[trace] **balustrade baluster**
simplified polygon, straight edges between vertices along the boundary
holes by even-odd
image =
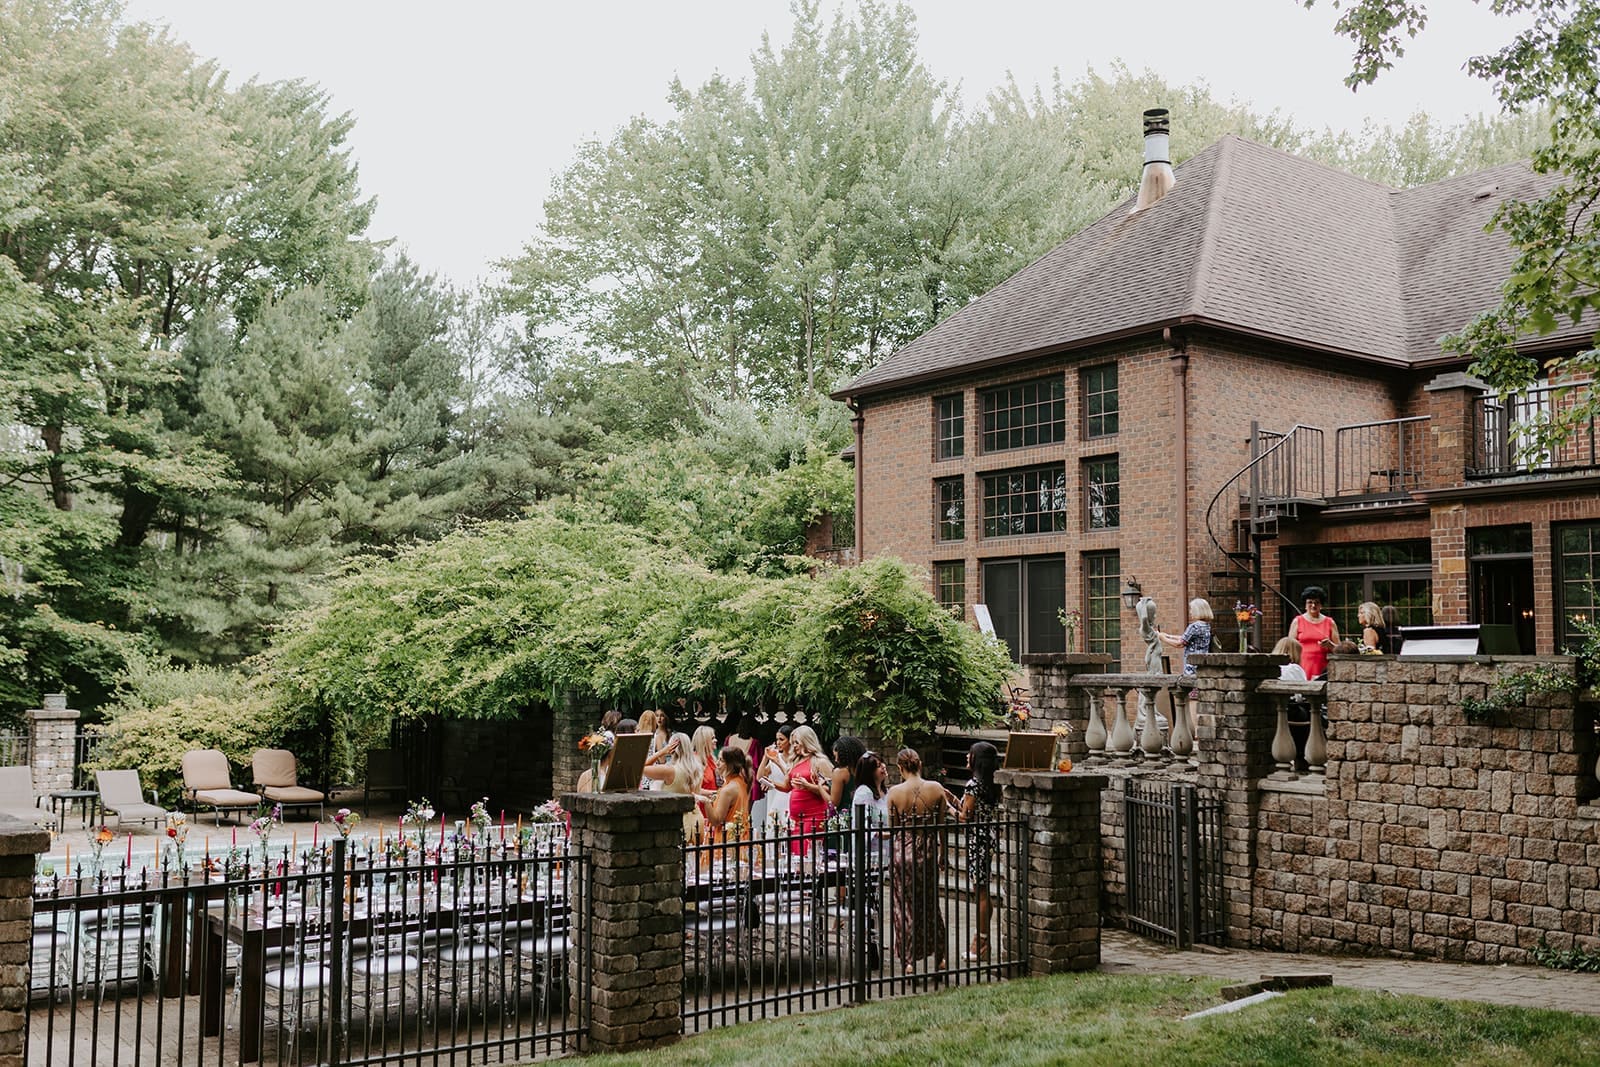
[[[1123,760],[1131,759],[1131,754],[1136,741],[1133,729],[1128,719],[1122,690],[1108,689],[1107,694],[1111,699],[1108,710],[1114,709],[1114,721],[1111,728],[1108,743],[1109,752],[1113,757]]]
[[[1277,725],[1271,748],[1271,754],[1277,766],[1277,773],[1293,778],[1296,747],[1289,729],[1287,701],[1280,701],[1278,706]]]
[[[1194,750],[1192,708],[1185,699],[1174,700],[1170,689],[1163,688],[1158,695],[1158,709],[1161,703],[1165,703],[1170,713],[1169,717],[1172,724],[1170,745],[1175,763],[1186,763]]]
[[[1160,722],[1161,717],[1158,713],[1156,697],[1157,686],[1141,685],[1138,690],[1139,714],[1143,724],[1139,739],[1139,748],[1145,758],[1153,759],[1159,757],[1164,744],[1164,739]]]
[[[1091,758],[1103,758],[1106,754],[1106,748],[1108,735],[1104,720],[1105,708],[1095,706],[1093,694],[1085,690],[1083,694],[1083,701],[1088,713],[1084,736],[1085,745]]]
[[[1310,733],[1307,740],[1305,758],[1311,774],[1323,775],[1327,757],[1327,748],[1321,708],[1312,705],[1310,715]]]

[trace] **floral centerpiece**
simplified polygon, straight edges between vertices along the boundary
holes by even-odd
[[[418,844],[422,858],[426,859],[427,852],[426,841],[428,827],[437,814],[427,797],[423,797],[410,804],[402,818],[403,825],[416,825],[418,832]]]
[[[487,796],[470,805],[468,822],[471,826],[476,837],[486,837],[492,821],[491,817],[487,808]]]
[[[1072,731],[1070,723],[1063,721],[1053,724],[1052,729],[1057,745],[1063,744]],[[1073,766],[1072,760],[1064,754],[1057,764],[1057,770],[1064,773],[1070,772]]]
[[[1239,652],[1248,652],[1250,631],[1254,620],[1261,617],[1262,611],[1255,604],[1236,601],[1234,609],[1239,635]]]
[[[1070,610],[1064,609],[1058,609],[1058,618],[1065,631],[1065,651],[1070,653],[1077,651],[1076,634],[1082,619],[1081,612],[1075,609]]]
[[[348,840],[355,828],[361,820],[361,815],[348,808],[341,808],[335,814],[332,821],[336,830],[343,839]]]
[[[277,804],[268,812],[257,817],[250,825],[250,830],[256,834],[261,843],[264,863],[267,859],[270,847],[270,839],[274,830],[282,821],[283,810],[281,804]]]
[[[528,820],[532,823],[565,823],[567,815],[558,800],[551,799],[538,807],[530,815]]]
[[[92,857],[92,874],[98,874],[101,869],[104,850],[115,838],[113,831],[103,823],[96,832],[91,843]],[[71,878],[70,864],[66,875]]]
[[[181,872],[187,869],[185,854],[186,841],[189,830],[185,815],[175,811],[167,816],[165,830],[165,837],[174,857],[177,869]]]
[[[597,729],[579,740],[578,747],[580,751],[588,755],[591,761],[591,791],[599,791],[601,784],[600,765],[615,747],[615,735],[609,730]]]

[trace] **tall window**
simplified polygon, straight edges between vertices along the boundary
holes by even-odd
[[[1085,652],[1108,654],[1112,659],[1113,669],[1120,661],[1120,554],[1115,551],[1084,554],[1083,558],[1086,605],[1086,613],[1084,621]]]
[[[964,618],[966,588],[965,563],[961,561],[934,562],[934,590],[936,599],[940,605],[948,610],[957,618]]]
[[[962,394],[952,394],[935,398],[935,410],[937,458],[941,460],[962,457],[964,453],[964,398]]]
[[[1361,634],[1356,617],[1360,603],[1367,601],[1394,608],[1398,626],[1431,625],[1431,545],[1427,539],[1403,541],[1286,547],[1283,551],[1283,590],[1298,603],[1300,592],[1308,585],[1321,585],[1329,595],[1324,610],[1334,618],[1342,636]]]
[[[1118,367],[1115,363],[1085,369],[1081,374],[1080,383],[1084,421],[1084,435],[1089,438],[1113,435],[1119,430]]]
[[[965,519],[964,478],[956,477],[934,481],[936,521],[936,536],[938,541],[959,541],[965,538]]]
[[[1017,559],[983,561],[981,565],[982,593],[998,635],[1007,645],[1014,660],[1025,654],[1061,652],[1065,650],[1065,634],[1058,615],[1065,605],[1065,559],[1061,556],[1040,556]]]
[[[1558,642],[1561,647],[1569,647],[1582,637],[1573,623],[1578,622],[1594,623],[1600,616],[1600,522],[1558,527],[1557,542],[1560,569],[1559,592],[1561,609]]]
[[[1057,375],[1046,379],[995,388],[980,393],[983,433],[983,452],[989,452],[1057,443],[1065,440],[1066,433],[1064,377]]]
[[[1060,532],[1067,528],[1065,464],[1051,464],[1042,466],[983,475],[983,537],[993,537]]]
[[[1091,530],[1120,528],[1120,485],[1119,458],[1114,456],[1085,460],[1083,476],[1087,528]]]

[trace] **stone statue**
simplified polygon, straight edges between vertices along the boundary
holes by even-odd
[[[1146,645],[1144,668],[1146,673],[1166,673],[1163,669],[1163,654],[1155,620],[1156,612],[1156,603],[1152,597],[1142,597],[1137,604],[1135,610],[1140,626],[1140,634]],[[1158,729],[1165,731],[1168,725],[1166,718],[1155,707],[1151,690],[1140,689],[1138,693],[1138,706],[1134,729],[1141,731],[1154,712]]]
[[[1146,645],[1144,669],[1147,673],[1162,673],[1162,657],[1161,643],[1157,635],[1157,628],[1155,620],[1156,610],[1156,603],[1152,597],[1143,597],[1138,601],[1135,611],[1140,623],[1140,634]]]

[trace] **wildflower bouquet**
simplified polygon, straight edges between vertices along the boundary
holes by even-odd
[[[533,811],[529,817],[530,823],[557,823],[566,821],[566,813],[558,800],[552,799],[541,805]]]
[[[255,833],[260,840],[265,862],[270,846],[270,838],[275,828],[282,823],[283,810],[281,804],[277,804],[268,813],[258,816],[250,825],[250,830]]]
[[[361,815],[348,808],[342,808],[337,811],[332,820],[336,830],[342,838],[347,840],[361,820]]]
[[[579,751],[587,754],[591,761],[591,791],[598,791],[601,784],[600,765],[615,747],[615,735],[609,730],[597,729],[579,740],[578,745]]]
[[[186,818],[182,813],[174,812],[166,817],[165,836],[174,856],[177,869],[181,872],[186,870],[185,849],[188,829]]]
[[[468,820],[473,829],[475,835],[482,836],[487,834],[492,820],[487,808],[487,796],[471,805]]]
[[[416,826],[418,830],[418,845],[425,860],[426,856],[426,840],[428,827],[437,814],[426,796],[410,804],[402,818],[402,823]]]
[[[1249,633],[1254,620],[1261,618],[1262,612],[1255,604],[1236,601],[1234,609],[1239,635],[1239,652],[1246,652],[1249,648]]]

